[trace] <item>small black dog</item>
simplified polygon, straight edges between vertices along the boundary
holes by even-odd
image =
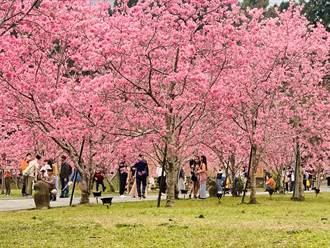
[[[312,190],[314,190],[316,195],[316,198],[320,192],[320,189],[315,187],[313,187]]]

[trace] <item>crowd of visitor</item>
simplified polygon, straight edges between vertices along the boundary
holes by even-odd
[[[52,159],[47,159],[43,160],[39,154],[33,155],[29,152],[20,163],[19,168],[19,176],[22,196],[31,196],[33,191],[33,184],[40,180],[49,185],[50,197],[51,201],[56,201],[57,195],[61,198],[65,198],[69,197],[69,191],[71,183],[74,179],[78,182],[82,179],[78,171],[69,163],[67,158],[64,154],[58,160]],[[106,191],[105,178],[113,192],[112,179],[118,175],[119,196],[124,198],[128,196],[141,199],[146,198],[148,190],[154,189],[158,186],[162,195],[165,195],[167,191],[166,172],[160,164],[156,166],[155,174],[149,172],[149,167],[147,161],[141,153],[136,162],[130,165],[123,154],[121,158],[115,172],[110,173],[114,176],[109,178],[104,170],[97,168],[94,175],[95,190],[104,192]],[[247,180],[247,171],[246,167],[241,168],[234,176],[229,176],[228,170],[221,169],[215,173],[208,170],[208,165],[206,155],[199,156],[195,155],[188,163],[179,170],[176,188],[177,194],[188,194],[189,198],[204,199],[209,195],[208,191],[209,185],[207,185],[209,177],[215,178],[216,190],[218,194],[225,194],[230,191],[234,196],[243,191],[243,187]],[[293,192],[295,183],[295,174],[293,169],[291,167],[282,169],[282,173],[276,175],[265,172],[263,185],[265,190],[271,194],[277,191],[281,188],[283,192]],[[6,164],[2,163],[0,167],[2,168],[2,181],[7,196],[11,195],[11,184],[13,176],[13,167],[8,163]],[[312,171],[304,170],[303,181],[304,189],[309,190],[313,188],[316,180]]]
[[[50,195],[50,199],[55,202],[57,197],[59,190],[60,192],[60,197],[65,198],[69,196],[69,182],[72,181],[74,175],[74,171],[71,166],[67,161],[67,157],[64,155],[61,156],[58,162],[53,159],[48,159],[42,160],[41,156],[37,154],[33,156],[31,153],[27,153],[24,159],[21,160],[19,166],[19,170],[16,174],[17,185],[21,188],[21,192],[22,196],[31,196],[33,192],[33,185],[38,181],[42,181],[48,184]],[[8,160],[6,166],[2,166],[4,175],[3,176],[5,183],[5,193],[8,197],[11,193],[11,187],[12,181],[14,174],[14,168]],[[59,181],[60,183],[61,189],[59,189]]]

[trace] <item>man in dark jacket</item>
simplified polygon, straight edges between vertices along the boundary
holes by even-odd
[[[68,197],[69,193],[69,188],[68,186],[69,178],[72,172],[72,170],[71,166],[67,163],[66,159],[67,159],[65,155],[64,154],[61,158],[62,161],[60,171],[61,192],[60,198],[64,198]]]
[[[139,157],[139,161],[135,164],[136,170],[136,177],[137,191],[139,198],[145,198],[145,191],[147,183],[147,178],[149,174],[148,166],[147,162],[144,158],[142,154],[140,154]],[[141,182],[142,184],[142,195],[141,192]]]

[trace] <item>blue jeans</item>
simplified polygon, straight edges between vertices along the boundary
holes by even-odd
[[[102,187],[102,191],[104,192],[106,187],[105,186],[103,180],[101,181],[96,181],[96,191],[98,191],[99,187],[100,184]]]
[[[69,187],[67,185],[69,181],[69,178],[62,178],[61,176],[60,180],[61,184],[61,196],[68,197],[69,193]]]
[[[200,185],[199,198],[204,199],[206,198],[206,182],[202,182],[204,183],[200,183]]]

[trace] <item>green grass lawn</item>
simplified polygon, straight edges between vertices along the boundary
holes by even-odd
[[[19,189],[13,188],[15,189],[11,189],[11,195],[9,196],[3,195],[5,194],[0,194],[0,200],[5,199],[15,199],[21,197],[22,197],[21,192],[21,190]]]
[[[80,206],[69,208],[61,208],[37,211],[36,210],[0,213],[0,247],[140,247],[264,247],[330,247],[330,193],[323,193],[316,199],[314,194],[307,194],[305,202],[292,202],[289,195],[283,196],[275,195],[272,200],[264,196],[258,196],[259,205],[238,205],[240,198],[225,197],[219,205],[216,199],[200,200],[177,200],[175,207],[170,209],[164,208],[157,209],[154,202],[139,202],[115,204],[108,209],[103,205]]]

